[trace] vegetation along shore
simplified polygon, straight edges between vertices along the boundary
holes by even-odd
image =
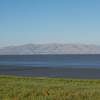
[[[0,100],[100,100],[100,80],[96,80],[76,79],[56,78],[37,77],[26,77],[10,76],[6,76],[0,75]]]

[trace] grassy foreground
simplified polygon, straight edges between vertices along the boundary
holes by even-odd
[[[100,100],[100,80],[77,80],[73,79],[55,78],[40,78],[24,77],[6,76],[0,76],[0,100]]]

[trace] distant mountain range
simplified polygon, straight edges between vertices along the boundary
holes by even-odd
[[[100,54],[100,46],[95,45],[91,45],[77,44],[25,44],[27,45],[13,46],[5,47],[0,49],[0,55],[26,55],[41,54]]]

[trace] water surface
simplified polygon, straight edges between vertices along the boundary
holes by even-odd
[[[18,56],[0,56],[0,75],[9,75],[26,76],[31,76],[48,77],[64,77],[71,78],[88,79],[100,79],[100,55],[28,55],[20,56],[16,55]]]
[[[24,55],[20,56],[16,55],[18,56],[14,55],[16,56],[0,56],[0,66],[4,65],[7,66],[9,65],[14,67],[15,66],[20,66],[33,67],[31,66],[36,67],[72,67],[77,68],[75,67],[82,68],[100,68],[100,55]]]

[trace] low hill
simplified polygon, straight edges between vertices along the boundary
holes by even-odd
[[[25,44],[27,45],[13,46],[5,47],[0,49],[0,55],[26,55],[41,54],[100,54],[100,46],[95,45],[91,45],[77,44]]]

